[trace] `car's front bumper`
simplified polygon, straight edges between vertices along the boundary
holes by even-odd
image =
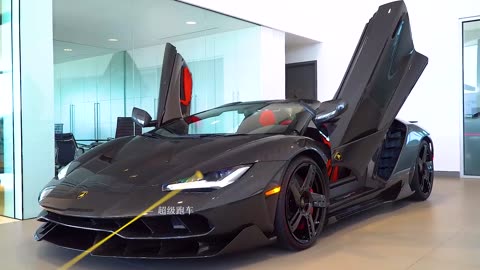
[[[90,253],[93,255],[132,258],[177,258],[210,257],[241,249],[267,244],[274,240],[273,233],[272,204],[263,194],[257,194],[245,200],[188,215],[144,216],[116,234],[106,242]],[[134,217],[116,218],[98,218],[66,216],[58,213],[43,211],[38,219],[44,223],[35,233],[36,241],[44,240],[63,247],[78,250],[86,250],[117,230]]]

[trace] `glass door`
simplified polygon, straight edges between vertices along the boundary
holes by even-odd
[[[0,0],[0,215],[14,217],[14,186],[13,153],[13,113],[12,68],[12,55],[11,8],[11,0]]]
[[[63,126],[63,132],[68,132],[73,133],[77,141],[83,144],[89,144],[93,142],[105,141],[115,136],[115,132],[117,117],[124,116],[124,68],[124,52],[117,52],[81,59],[76,59],[55,64],[55,97],[58,102],[57,107],[61,110],[56,115],[56,123]]]
[[[464,115],[463,119],[464,163],[464,175],[471,176],[480,176],[480,88],[480,49],[479,45],[480,39],[480,20],[463,22],[463,105]]]

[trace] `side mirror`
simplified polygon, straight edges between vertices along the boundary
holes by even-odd
[[[132,117],[135,122],[142,127],[149,127],[152,123],[152,118],[149,114],[149,113],[144,110],[134,107],[132,111]]]
[[[347,103],[344,101],[340,99],[335,99],[337,100],[332,100],[324,102],[321,103],[319,107],[316,111],[316,115],[314,119],[315,124],[318,125],[334,120],[336,118],[346,111],[347,107]]]

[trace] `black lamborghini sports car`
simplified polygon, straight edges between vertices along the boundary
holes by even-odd
[[[185,61],[171,44],[166,46],[160,85],[158,111],[155,120],[145,111],[134,107],[132,116],[138,124],[152,129],[140,136],[124,137],[97,146],[63,168],[40,193],[39,202],[44,210],[38,217],[43,223],[35,235],[36,240],[44,240],[70,249],[85,250],[122,226],[171,191],[181,190],[177,195],[148,213],[93,251],[92,255],[105,256],[147,258],[170,258],[207,257],[274,242],[293,250],[301,250],[312,246],[326,225],[383,203],[409,197],[418,200],[428,199],[433,187],[433,145],[428,133],[417,125],[395,119],[399,111],[427,64],[427,58],[414,50],[407,10],[402,0],[381,6],[366,26],[339,89],[331,101],[293,100],[238,102],[190,115],[192,75]],[[199,170],[204,175],[194,181],[185,181]]]

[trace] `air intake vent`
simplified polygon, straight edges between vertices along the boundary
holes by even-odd
[[[405,130],[400,127],[395,127],[395,123],[388,132],[385,140],[383,144],[382,150],[379,156],[377,163],[377,176],[378,176],[385,180],[389,179],[395,167],[397,162],[404,143],[405,137]]]

